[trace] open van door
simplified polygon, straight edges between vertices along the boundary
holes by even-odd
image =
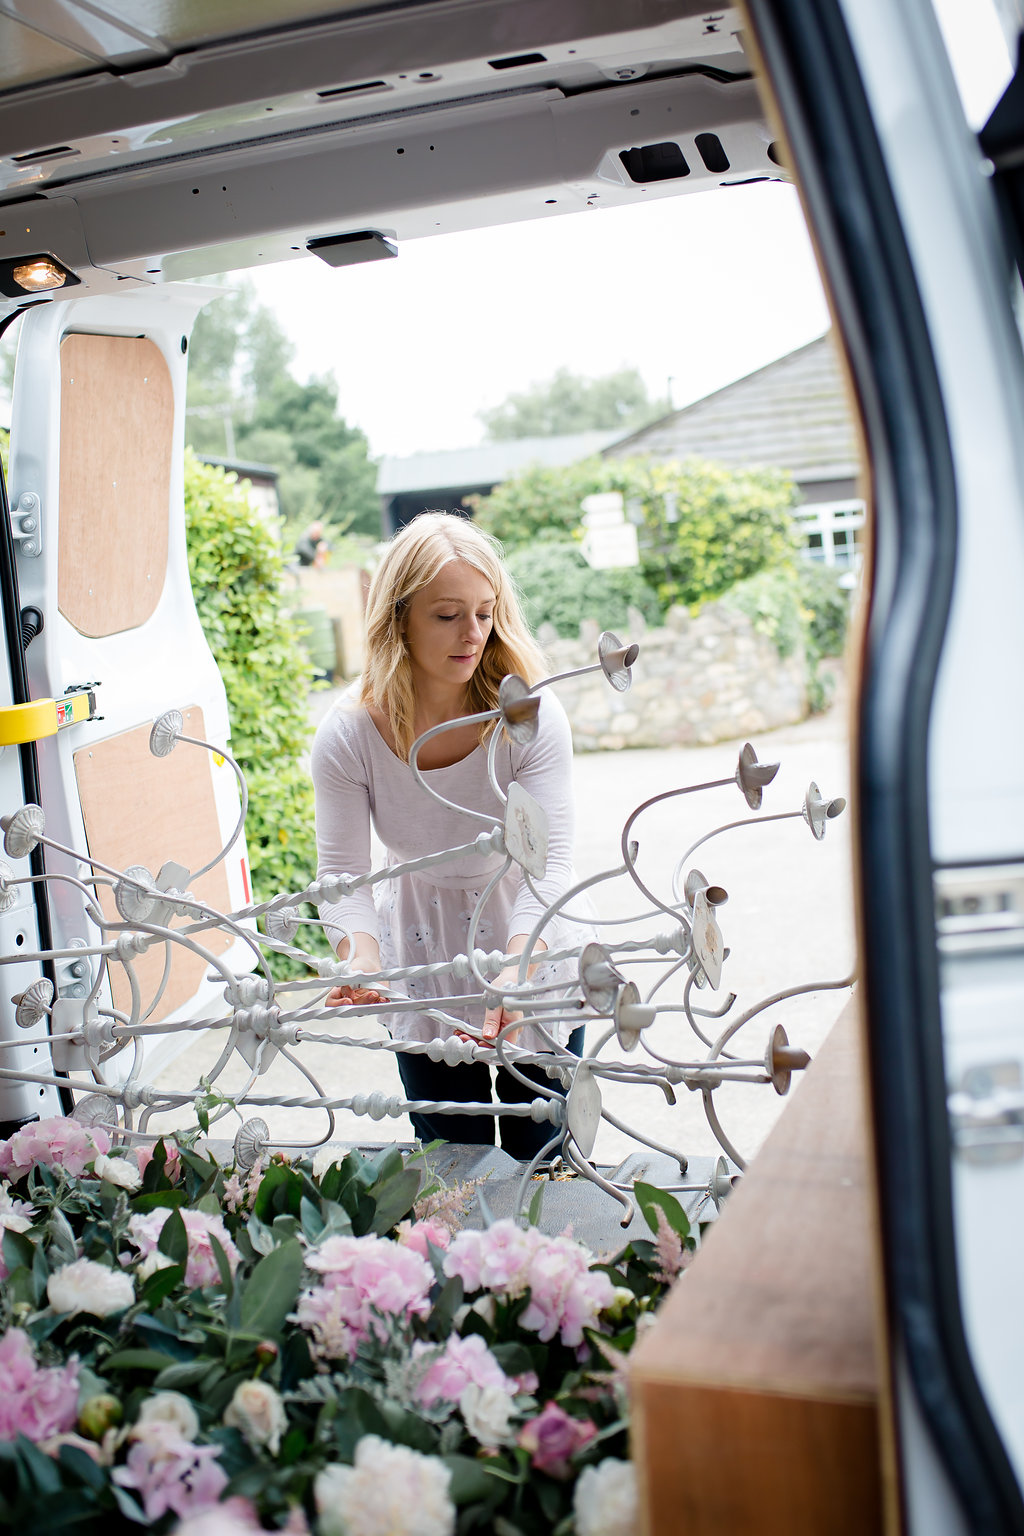
[[[863,977],[887,1300],[887,1334],[899,1445],[904,1528],[917,1536],[1024,1531],[1024,1334],[1020,1320],[1024,1251],[1018,1217],[1024,1201],[1024,734],[1020,676],[1024,645],[1024,356],[1014,309],[1020,290],[1000,220],[991,164],[966,122],[931,0],[820,0],[749,0],[750,16],[822,257],[859,405],[872,481],[873,554],[857,713],[857,845]]]
[[[235,842],[228,858],[192,880],[230,839],[239,817],[238,782],[225,760],[186,742],[158,757],[149,747],[153,722],[170,710],[181,713],[180,734],[226,746],[230,732],[223,684],[198,619],[189,580],[184,519],[184,405],[189,332],[207,292],[165,289],[158,292],[89,297],[33,308],[22,321],[14,383],[9,483],[10,525],[3,595],[8,655],[0,720],[0,784],[4,806],[45,805],[7,833],[0,953],[20,958],[5,966],[0,991],[0,1041],[25,1041],[5,1050],[2,1066],[33,1071],[38,1083],[0,1082],[0,1133],[34,1115],[60,1112],[58,1074],[94,1067],[97,1058],[55,1041],[52,1064],[46,1038],[80,1026],[85,1007],[101,1018],[129,1013],[135,986],[150,1024],[205,1009],[222,990],[201,954],[159,943],[130,958],[131,969],[95,951],[116,944],[117,928],[101,935],[86,909],[94,898],[108,922],[119,923],[115,876],[130,866],[147,869],[161,888],[188,892],[221,911],[237,910],[251,899],[244,841]],[[218,929],[203,936],[209,951],[246,970],[248,946]],[[55,989],[49,1016],[35,1004],[11,1002],[41,979]],[[172,1037],[151,1037],[146,1074],[150,1079],[170,1057]],[[38,828],[73,854],[27,845]],[[58,955],[47,978],[37,955],[51,944]]]

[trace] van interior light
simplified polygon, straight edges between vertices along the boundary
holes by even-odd
[[[45,291],[61,287],[65,284],[67,277],[65,270],[50,257],[38,257],[15,266],[12,271],[12,277],[17,284],[26,291],[31,292]]]
[[[7,298],[17,299],[80,285],[81,279],[52,254],[44,251],[0,260],[0,294]]]
[[[390,258],[397,256],[397,247],[393,240],[376,231],[356,231],[343,234],[312,239],[307,242],[307,249],[329,265],[337,267]]]

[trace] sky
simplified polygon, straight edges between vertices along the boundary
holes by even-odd
[[[312,259],[257,270],[250,275],[297,349],[292,369],[299,378],[332,371],[338,382],[340,414],[367,434],[374,456],[471,446],[484,435],[477,413],[563,368],[590,378],[636,366],[654,397],[670,393],[678,408],[821,335],[830,320],[795,191],[782,184],[766,183],[670,198],[639,207],[595,209],[552,219],[403,242],[396,258],[335,271]]]
[[[343,417],[366,433],[375,457],[472,446],[484,436],[478,413],[564,368],[589,378],[636,366],[653,397],[669,393],[679,408],[816,338],[829,327],[828,310],[795,189],[782,183],[763,183],[664,198],[640,206],[596,208],[557,218],[403,242],[397,258],[335,271],[310,258],[250,274],[295,346],[294,371],[299,378],[333,372]],[[1011,66],[992,0],[936,0],[968,118],[979,127],[1002,88]]]

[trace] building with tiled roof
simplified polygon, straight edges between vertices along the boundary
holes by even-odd
[[[596,455],[617,439],[618,432],[605,430],[554,436],[521,438],[482,443],[471,447],[383,458],[379,467],[376,488],[381,500],[384,535],[391,534],[424,510],[466,511],[466,499],[472,495],[487,495],[498,485],[531,466],[562,467]]]
[[[830,332],[742,378],[614,442],[604,450],[606,457],[650,457],[663,462],[698,457],[738,468],[775,467],[785,470],[795,481],[799,491],[810,556],[829,564],[848,565],[854,562],[854,545],[864,522],[864,506],[860,498],[855,430],[842,374]]]

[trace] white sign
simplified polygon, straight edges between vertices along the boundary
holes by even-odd
[[[589,529],[605,528],[620,525],[623,521],[623,496],[621,492],[613,491],[604,493],[594,493],[582,499],[581,506],[584,526]]]
[[[639,556],[636,527],[630,524],[621,523],[616,526],[589,528],[584,536],[581,547],[584,557],[592,569],[607,569],[633,567],[639,565]]]

